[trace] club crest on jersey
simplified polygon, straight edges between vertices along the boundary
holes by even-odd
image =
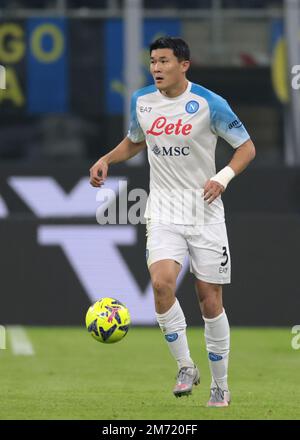
[[[192,114],[197,112],[199,108],[199,103],[197,101],[191,100],[193,101],[190,101],[186,104],[185,109],[187,113]]]

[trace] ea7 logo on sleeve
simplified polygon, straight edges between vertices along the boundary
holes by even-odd
[[[152,110],[152,107],[142,106],[140,106],[139,109],[141,113],[148,112],[149,114]]]
[[[237,120],[232,121],[228,126],[229,129],[236,128],[238,128],[242,126],[242,122],[236,119]]]
[[[154,136],[160,136],[161,134],[170,135],[179,135],[181,134],[185,136],[190,134],[192,129],[192,125],[190,124],[182,124],[182,119],[180,119],[175,123],[168,123],[167,125],[167,118],[162,116],[155,119],[150,129],[149,129],[145,132]]]

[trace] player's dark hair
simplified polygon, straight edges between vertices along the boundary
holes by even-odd
[[[180,62],[181,61],[186,60],[190,60],[190,50],[188,45],[183,39],[179,38],[172,37],[166,36],[168,37],[163,37],[159,38],[153,42],[151,44],[149,48],[150,50],[150,55],[153,50],[166,48],[171,49],[172,49],[174,54]]]

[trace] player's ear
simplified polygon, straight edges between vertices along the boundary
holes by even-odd
[[[185,72],[183,73],[187,72],[190,66],[190,61],[186,60],[185,60],[183,61],[182,62],[182,72]]]

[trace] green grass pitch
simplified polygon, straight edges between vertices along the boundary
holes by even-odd
[[[1,404],[0,419],[37,419],[160,420],[248,419],[300,419],[300,383],[299,378],[300,350],[293,350],[291,346],[292,333],[290,328],[268,329],[233,328],[231,332],[231,352],[229,378],[232,401],[230,408],[206,408],[209,391],[210,378],[202,328],[189,328],[188,333],[191,353],[201,372],[201,384],[194,388],[192,396],[175,399],[172,393],[176,372],[176,365],[158,328],[131,328],[127,336],[120,343],[109,345],[98,343],[82,328],[26,327],[26,331],[36,353],[32,356],[15,356],[8,343],[7,350],[0,350],[0,376]]]

